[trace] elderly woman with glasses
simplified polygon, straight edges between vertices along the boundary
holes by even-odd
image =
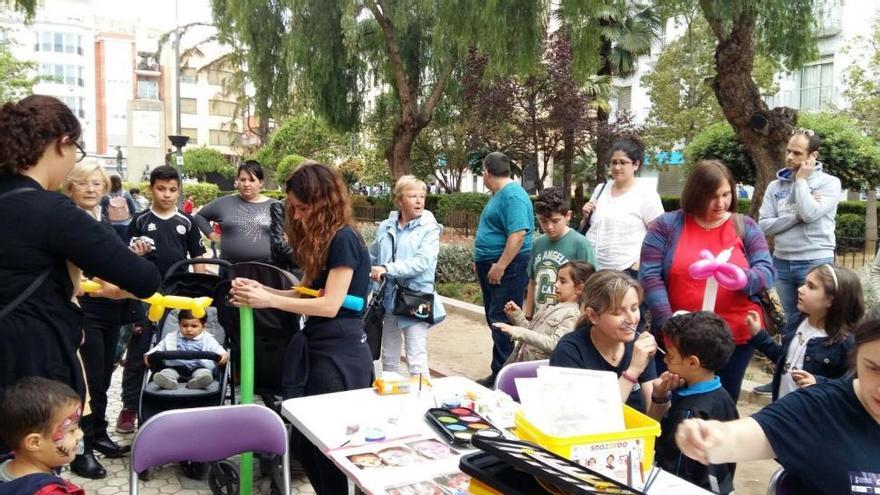
[[[129,448],[120,446],[111,440],[107,432],[106,408],[107,404],[107,392],[116,360],[116,351],[123,314],[127,307],[126,301],[83,295],[77,299],[83,311],[83,331],[84,337],[80,350],[89,391],[91,413],[84,416],[80,424],[84,432],[85,452],[77,455],[71,463],[71,470],[79,476],[93,479],[104,478],[107,472],[93,454],[96,449],[107,457],[117,457],[127,452]],[[116,234],[105,211],[99,203],[110,186],[110,180],[106,173],[99,165],[78,163],[70,172],[62,188],[75,205],[93,217],[109,233]]]
[[[729,262],[741,268],[745,273],[748,282],[741,290],[731,290],[718,285],[714,312],[724,320],[730,328],[736,347],[726,366],[717,371],[722,385],[736,402],[745,372],[754,351],[745,319],[751,310],[761,315],[761,306],[756,300],[761,293],[771,287],[776,276],[763,230],[750,218],[736,213],[737,198],[734,193],[736,184],[731,171],[722,163],[715,160],[701,160],[689,174],[682,193],[680,210],[663,214],[650,225],[642,246],[639,279],[645,291],[645,298],[652,317],[651,327],[659,343],[664,341],[659,332],[664,322],[677,311],[701,311],[707,281],[693,278],[689,273],[689,266],[700,259],[702,250],[707,250],[716,255],[731,248]],[[658,373],[666,367],[657,359]]]
[[[122,289],[138,297],[148,297],[156,291],[160,282],[159,274],[150,262],[139,257],[87,212],[57,191],[76,162],[83,154],[77,142],[81,135],[80,122],[64,103],[51,96],[34,95],[17,102],[9,102],[0,107],[0,211],[0,279],[4,280],[0,287],[0,395],[12,384],[25,376],[39,376],[63,382],[76,390],[86,399],[86,387],[81,365],[76,353],[83,339],[82,314],[76,298],[82,270],[105,281],[103,291],[93,295],[120,298],[128,296]],[[7,450],[0,444],[0,452]]]

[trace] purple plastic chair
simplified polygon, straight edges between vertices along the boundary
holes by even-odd
[[[498,373],[494,389],[503,391],[512,397],[515,401],[519,402],[519,396],[516,387],[515,378],[525,378],[536,377],[538,367],[549,365],[549,360],[544,360],[530,361],[513,363],[503,367]]]
[[[133,442],[131,451],[130,494],[138,494],[138,475],[151,467],[171,462],[189,461],[198,462],[211,462],[218,461],[243,452],[259,452],[282,456],[284,493],[290,495],[290,482],[288,440],[287,431],[280,417],[271,410],[261,405],[249,404],[173,410],[162,412],[149,419],[140,429]]]

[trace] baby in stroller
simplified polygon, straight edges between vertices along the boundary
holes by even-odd
[[[188,310],[181,310],[178,315],[179,331],[170,333],[144,355],[145,364],[150,368],[149,355],[155,352],[177,351],[213,352],[220,356],[216,364],[225,365],[228,359],[228,354],[220,343],[214,337],[211,333],[205,331],[205,326],[207,322],[207,314],[198,319]],[[176,390],[179,385],[178,381],[181,377],[188,380],[186,387],[192,389],[205,389],[214,381],[215,361],[207,359],[178,359],[166,361],[166,368],[154,373],[153,380],[160,388],[167,390]]]

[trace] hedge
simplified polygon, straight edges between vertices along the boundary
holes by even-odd
[[[487,193],[454,193],[446,195],[442,195],[437,204],[435,215],[441,222],[445,220],[447,214],[456,211],[463,211],[475,213],[480,213],[491,198]]]
[[[200,206],[206,204],[220,196],[220,192],[219,188],[216,184],[208,183],[191,183],[183,182],[183,197],[185,198],[190,195],[193,196],[195,204]],[[149,181],[137,184],[129,183],[124,183],[123,187],[127,190],[133,187],[138,187],[142,195],[152,201],[152,198]]]

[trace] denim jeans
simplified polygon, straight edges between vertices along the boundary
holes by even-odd
[[[513,341],[508,335],[495,328],[492,324],[496,322],[509,323],[504,311],[504,306],[509,300],[522,307],[528,281],[527,268],[531,252],[519,253],[505,270],[499,285],[488,284],[488,273],[491,267],[497,260],[479,261],[475,263],[478,279],[481,287],[486,320],[492,332],[493,344],[493,353],[491,368],[493,376],[499,371],[513,350]]]
[[[828,263],[833,263],[833,258],[825,258],[809,260],[783,260],[774,256],[772,261],[777,272],[777,277],[775,285],[781,301],[787,319],[792,317],[798,314],[797,305],[797,290],[804,283],[807,273],[815,266]]]

